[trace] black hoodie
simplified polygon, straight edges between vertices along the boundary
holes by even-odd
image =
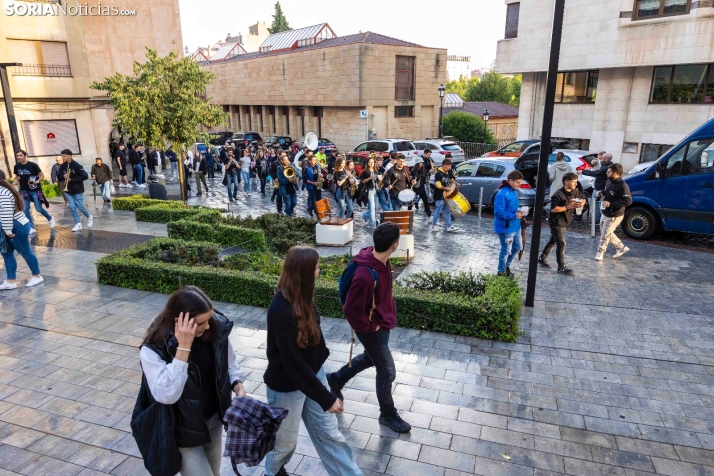
[[[606,208],[602,211],[603,215],[607,217],[615,217],[624,216],[625,208],[633,203],[629,187],[625,181],[620,178],[615,180],[613,179],[608,180],[602,195],[602,200],[610,202],[610,206]]]

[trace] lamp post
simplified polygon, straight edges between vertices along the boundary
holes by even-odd
[[[484,127],[484,131],[483,142],[485,145],[487,138],[487,134],[488,126],[487,126],[489,118],[490,115],[488,110],[486,109],[483,114]]]
[[[441,84],[438,89],[439,93],[440,100],[439,121],[439,131],[438,138],[443,138],[443,103],[445,92],[445,88],[443,84]]]
[[[7,73],[7,67],[18,66],[22,66],[22,63],[0,63],[0,81],[6,109],[12,143],[14,151],[14,157],[21,149],[15,116],[13,103]],[[9,163],[7,163],[9,177],[11,173],[9,167]]]

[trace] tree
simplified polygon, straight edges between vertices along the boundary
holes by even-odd
[[[459,79],[455,80],[447,81],[445,86],[446,92],[451,93],[456,93],[465,99],[467,89],[476,85],[479,81],[478,77],[466,78],[460,75]]]
[[[520,97],[522,82],[522,75],[515,75],[511,80],[511,88],[512,98],[510,104],[515,107],[519,107],[520,103]]]
[[[271,34],[292,30],[289,25],[287,20],[283,13],[279,0],[275,5],[275,13],[273,16],[273,22],[271,26],[268,30]]]
[[[512,95],[511,80],[495,72],[487,72],[482,77],[480,81],[474,86],[467,88],[465,100],[469,101],[486,102],[499,102],[505,104],[511,104]]]
[[[443,117],[443,134],[449,136],[454,136],[457,141],[464,142],[487,143],[496,143],[496,140],[491,131],[487,129],[482,119],[472,114],[461,111],[454,111]]]

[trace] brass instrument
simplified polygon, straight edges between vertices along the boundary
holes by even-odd
[[[354,196],[355,195],[357,191],[359,186],[358,182],[355,177],[353,172],[348,171],[347,174],[347,179],[349,186],[349,190],[350,196]]]
[[[69,176],[65,178],[65,185],[64,192],[68,192],[68,188],[70,180],[69,178],[71,175],[71,171],[68,165],[67,176]]]
[[[324,184],[325,180],[324,175],[323,177],[322,169],[321,167],[317,167],[318,178],[317,182],[317,186],[318,188],[322,188]]]
[[[283,173],[286,178],[293,184],[297,184],[298,182],[298,176],[293,166],[289,166],[286,168],[284,168]]]
[[[328,173],[326,177],[327,180],[329,181],[333,181],[334,177],[333,174],[329,173]]]

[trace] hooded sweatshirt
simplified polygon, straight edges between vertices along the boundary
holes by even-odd
[[[494,232],[498,234],[509,233],[515,233],[519,231],[521,227],[521,221],[516,214],[520,206],[518,195],[516,191],[511,187],[507,180],[503,180],[500,185],[494,201]]]
[[[549,174],[549,178],[551,182],[550,193],[551,198],[559,189],[563,187],[563,177],[566,173],[570,173],[574,172],[570,164],[564,161],[557,161],[553,164],[549,165],[548,170]]]
[[[353,261],[361,265],[355,272],[350,288],[347,294],[344,310],[345,317],[356,332],[363,333],[371,333],[376,332],[378,326],[384,329],[393,329],[396,325],[397,311],[395,302],[392,296],[392,280],[391,267],[389,263],[385,264],[375,258],[373,254],[374,247],[368,247],[361,250],[358,255],[354,257]],[[371,273],[367,267],[378,273],[377,289]]]

